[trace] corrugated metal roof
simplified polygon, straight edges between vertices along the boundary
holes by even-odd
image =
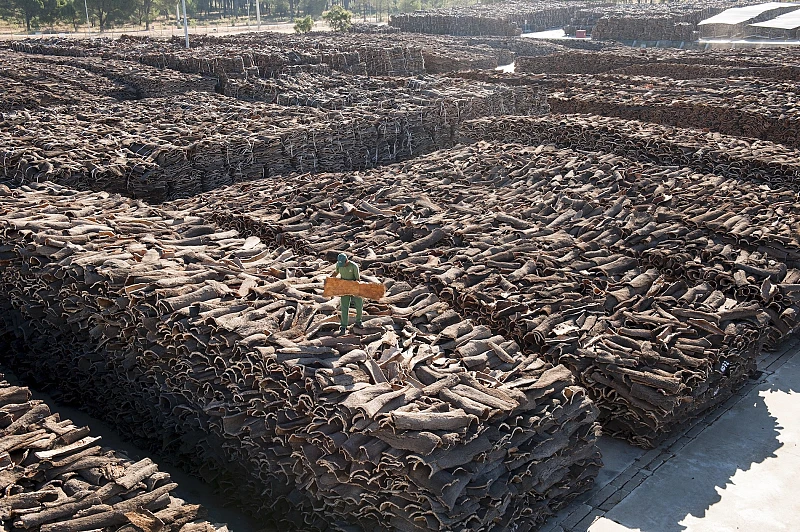
[[[800,28],[800,9],[787,13],[786,13],[768,21],[751,24],[751,26],[782,29],[795,29]]]
[[[718,14],[700,22],[698,25],[717,24],[724,24],[733,25],[745,22],[769,10],[784,7],[800,6],[800,4],[783,2],[768,2],[760,4],[738,8],[728,9]]]

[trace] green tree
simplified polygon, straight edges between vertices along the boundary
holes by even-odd
[[[422,9],[422,5],[421,0],[400,0],[398,8],[401,13],[407,13]]]
[[[60,20],[70,20],[70,12],[72,0],[5,0],[0,2],[0,19],[22,22],[28,32],[42,25],[51,25]]]
[[[311,31],[313,27],[314,21],[310,14],[301,19],[296,19],[294,27],[294,31],[297,33],[305,33]]]
[[[33,24],[38,16],[40,16],[45,7],[43,0],[9,0],[0,4],[0,14],[3,18],[13,20],[19,20],[23,22],[27,31],[30,32]]]
[[[274,0],[274,12],[284,18],[290,12],[290,8],[288,0]]]
[[[156,16],[163,16],[170,20],[174,19],[175,15],[175,9],[177,0],[152,0],[151,12],[155,12]]]
[[[42,0],[43,8],[38,18],[40,23],[46,25],[51,25],[62,20],[70,20],[70,12],[72,5],[72,0]]]
[[[88,7],[90,14],[98,19],[100,30],[106,29],[116,22],[123,22],[130,19],[137,9],[137,2],[128,0],[87,0]]]
[[[327,0],[303,0],[302,7],[306,15],[310,15],[314,18],[317,18],[321,16],[327,6]]]
[[[69,0],[60,6],[58,16],[59,19],[72,24],[75,32],[79,31],[79,24],[85,23],[85,19],[81,17],[82,13],[78,11],[73,0]]]
[[[352,24],[351,20],[353,15],[351,12],[345,9],[340,4],[332,7],[329,11],[323,13],[322,17],[330,26],[330,27],[336,31],[347,31]]]
[[[150,29],[151,17],[151,13],[153,9],[153,0],[138,0],[137,5],[136,13],[138,20],[138,24],[140,25],[144,23],[146,31]]]

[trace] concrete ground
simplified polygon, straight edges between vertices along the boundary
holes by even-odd
[[[540,532],[721,532],[744,531],[772,532],[800,530],[800,498],[795,481],[800,470],[800,340],[794,339],[761,361],[758,367],[763,373],[725,403],[655,449],[647,451],[633,447],[619,440],[603,437],[601,447],[606,467],[601,470],[595,488],[581,497],[544,525]]]

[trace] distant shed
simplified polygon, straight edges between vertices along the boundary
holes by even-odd
[[[767,21],[750,24],[751,32],[751,36],[760,36],[769,38],[788,39],[795,40],[800,39],[800,8],[789,12]]]
[[[783,2],[768,2],[760,4],[728,9],[698,23],[701,38],[738,38],[748,36],[751,24],[773,19],[778,16],[800,8],[800,4]]]

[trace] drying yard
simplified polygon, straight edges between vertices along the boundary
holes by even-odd
[[[715,408],[770,382],[800,326],[800,177],[799,51],[792,48],[725,50],[632,49],[612,42],[537,41],[518,37],[517,28],[576,24],[577,17],[594,21],[595,33],[633,31],[636,25],[682,31],[730,5],[712,1],[670,13],[663,5],[627,7],[613,16],[599,5],[510,3],[493,19],[477,6],[455,14],[417,13],[396,18],[393,29],[302,35],[256,34],[197,38],[187,51],[180,40],[133,38],[84,40],[42,39],[5,43],[0,54],[0,359],[26,386],[0,381],[0,524],[4,531],[224,532],[228,527],[207,521],[202,506],[169,495],[178,486],[149,459],[133,461],[31,397],[27,387],[46,390],[64,405],[79,405],[166,463],[177,464],[270,528],[301,530],[585,530],[591,523],[571,501],[605,500],[592,487],[607,475],[601,449],[641,458],[629,478],[648,478],[654,458],[674,449],[677,437]],[[323,283],[341,251],[360,264],[363,278],[384,284],[386,295],[365,302],[363,324],[339,334],[338,299],[323,297]],[[641,517],[641,530],[671,529]],[[514,61],[515,73],[494,70]],[[735,427],[719,437],[738,439]]]

